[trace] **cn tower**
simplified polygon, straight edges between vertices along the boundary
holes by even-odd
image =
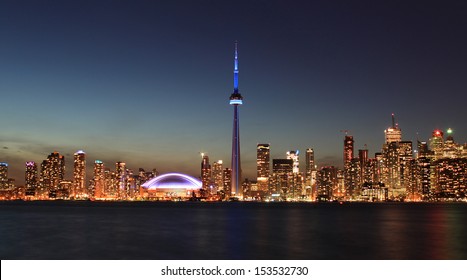
[[[234,105],[234,115],[233,126],[232,145],[231,172],[231,190],[233,195],[239,198],[242,196],[241,183],[241,172],[240,149],[239,119],[238,106],[242,104],[243,97],[238,90],[238,55],[237,42],[235,42],[234,67],[234,91],[230,97],[230,105]]]

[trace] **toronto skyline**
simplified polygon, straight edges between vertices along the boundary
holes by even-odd
[[[385,139],[384,130],[390,127],[393,112],[405,141],[427,141],[435,129],[452,129],[456,142],[465,143],[467,138],[465,105],[467,84],[467,39],[464,34],[467,27],[467,4],[459,1],[357,1],[236,1],[234,6],[231,2],[206,1],[3,1],[0,5],[0,89],[3,107],[0,111],[0,161],[9,163],[9,175],[20,184],[24,183],[25,162],[32,161],[40,162],[54,150],[66,157],[68,180],[73,176],[73,153],[83,149],[88,156],[88,175],[92,174],[92,161],[100,160],[111,165],[122,160],[130,168],[156,169],[162,173],[179,171],[199,178],[201,153],[209,155],[211,161],[223,160],[227,166],[231,159],[232,107],[225,101],[232,92],[233,44],[237,40],[240,57],[240,85],[245,104],[241,109],[241,157],[243,178],[256,179],[256,148],[258,143],[271,143],[271,158],[285,158],[286,151],[314,148],[317,165],[343,166],[343,140],[346,132],[354,137],[356,150],[367,147],[371,156],[380,151]],[[300,166],[305,166],[303,155]]]

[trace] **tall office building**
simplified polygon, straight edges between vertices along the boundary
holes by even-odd
[[[216,194],[217,192],[223,190],[224,188],[223,181],[223,162],[222,160],[218,160],[216,163],[215,161],[212,167],[212,177],[213,189],[212,194]]]
[[[208,192],[210,188],[211,184],[211,166],[209,162],[209,158],[207,155],[203,154],[202,155],[201,169],[202,189],[206,192]]]
[[[126,199],[127,195],[127,188],[126,190],[127,183],[126,168],[126,164],[123,162],[117,162],[116,164],[115,179],[114,183],[116,187],[117,191],[117,195],[119,199]]]
[[[311,186],[313,185],[312,178],[312,173],[315,168],[314,151],[312,148],[308,148],[306,151],[306,156],[305,169],[306,167],[305,174],[305,184],[309,186]]]
[[[427,157],[418,157],[417,160],[418,169],[417,178],[418,184],[419,184],[421,199],[425,201],[431,200],[432,196],[431,181],[431,159]]]
[[[411,141],[400,141],[398,149],[399,151],[399,165],[400,181],[401,193],[406,192],[409,188],[413,192],[415,188],[414,187],[415,182],[413,180],[414,168],[413,166],[414,162],[412,162],[413,158],[413,154],[412,143]]]
[[[347,135],[346,135],[344,139],[344,154],[343,158],[344,162],[344,166],[351,161],[354,157],[354,141],[353,136]]]
[[[298,172],[299,174],[299,150],[293,151],[293,150],[291,151],[287,151],[286,155],[287,157],[287,159],[289,159],[293,160],[293,173],[297,174]]]
[[[84,151],[80,150],[74,154],[74,165],[73,180],[74,178],[73,185],[73,192],[72,196],[76,198],[87,198],[88,196],[87,190],[86,187],[86,155]]]
[[[26,161],[25,181],[25,187],[27,191],[31,191],[33,192],[36,190],[38,181],[38,175],[37,164],[33,161],[28,161],[27,163]]]
[[[105,198],[105,169],[104,164],[103,162],[99,160],[95,160],[94,165],[94,174],[93,178],[94,186],[94,197],[97,199],[101,199]]]
[[[325,166],[320,169],[318,176],[318,182],[319,180],[318,186],[317,201],[328,201],[332,199],[333,195],[338,188],[338,181],[337,174],[338,176],[337,168],[333,166]]]
[[[344,170],[344,184],[346,191],[346,196],[349,198],[354,196],[354,191],[355,185],[359,184],[353,180],[354,176],[351,175],[352,169],[353,169],[352,165],[352,161],[354,158],[354,141],[353,136],[349,135],[345,135],[344,142],[343,158]]]
[[[257,144],[257,181],[258,189],[261,191],[268,191],[270,172],[270,144]]]
[[[285,200],[291,192],[292,187],[293,183],[293,159],[273,159],[273,171],[270,186],[269,193],[272,195],[279,195]]]
[[[456,143],[452,135],[452,129],[448,129],[446,134],[448,134],[444,143],[443,150],[443,158],[457,158],[462,156],[462,146]]]
[[[360,180],[359,185],[361,185],[366,182],[370,182],[369,168],[368,164],[369,160],[368,155],[368,149],[359,149],[358,152],[358,156],[360,168]]]
[[[437,160],[442,158],[443,156],[444,142],[444,133],[440,130],[436,129],[438,130],[434,130],[432,134],[432,138],[430,140],[430,148],[434,153],[434,159]]]
[[[238,55],[237,42],[235,42],[235,48],[234,71],[234,91],[230,97],[230,105],[234,106],[233,134],[232,137],[232,157],[231,164],[232,176],[231,174],[232,182],[231,191],[235,196],[240,197],[242,196],[241,189],[241,171],[240,148],[239,118],[238,110],[238,106],[243,104],[243,99],[242,95],[238,92],[238,75],[239,71],[238,64]]]
[[[393,113],[392,116],[392,126],[386,129],[385,132],[385,137],[386,143],[396,142],[400,142],[402,138],[401,129],[397,126],[399,125],[395,122],[395,118]]]
[[[232,193],[231,189],[232,185],[232,170],[229,168],[225,168],[223,172],[223,182],[224,186],[223,193],[225,194],[226,198],[230,197],[231,193]]]
[[[8,189],[9,186],[8,181],[8,163],[4,162],[0,162],[0,189]]]
[[[405,195],[405,189],[401,184],[400,152],[401,147],[400,143],[402,138],[401,128],[395,123],[394,114],[392,114],[392,126],[385,130],[385,142],[383,145],[382,153],[383,157],[383,167],[382,180],[385,186],[388,188],[389,194],[390,197],[397,199]]]

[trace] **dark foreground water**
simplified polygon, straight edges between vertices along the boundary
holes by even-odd
[[[326,204],[306,203],[300,204],[234,203],[213,203],[85,202],[0,202],[0,259],[206,259],[395,259],[467,259],[467,204]]]

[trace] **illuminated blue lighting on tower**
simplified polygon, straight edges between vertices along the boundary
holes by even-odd
[[[238,106],[243,104],[243,99],[242,95],[238,92],[238,75],[239,71],[238,64],[238,45],[235,41],[234,67],[234,91],[230,97],[230,104],[234,106],[234,119],[233,123],[232,146],[232,151],[231,170],[232,174],[231,185],[232,194],[238,197],[242,197],[241,182],[241,172],[240,149],[240,142],[239,123],[239,119]]]
[[[238,64],[238,49],[237,47],[238,43],[239,42],[235,41],[235,50],[234,67],[234,93],[238,93],[238,75],[239,71]]]

